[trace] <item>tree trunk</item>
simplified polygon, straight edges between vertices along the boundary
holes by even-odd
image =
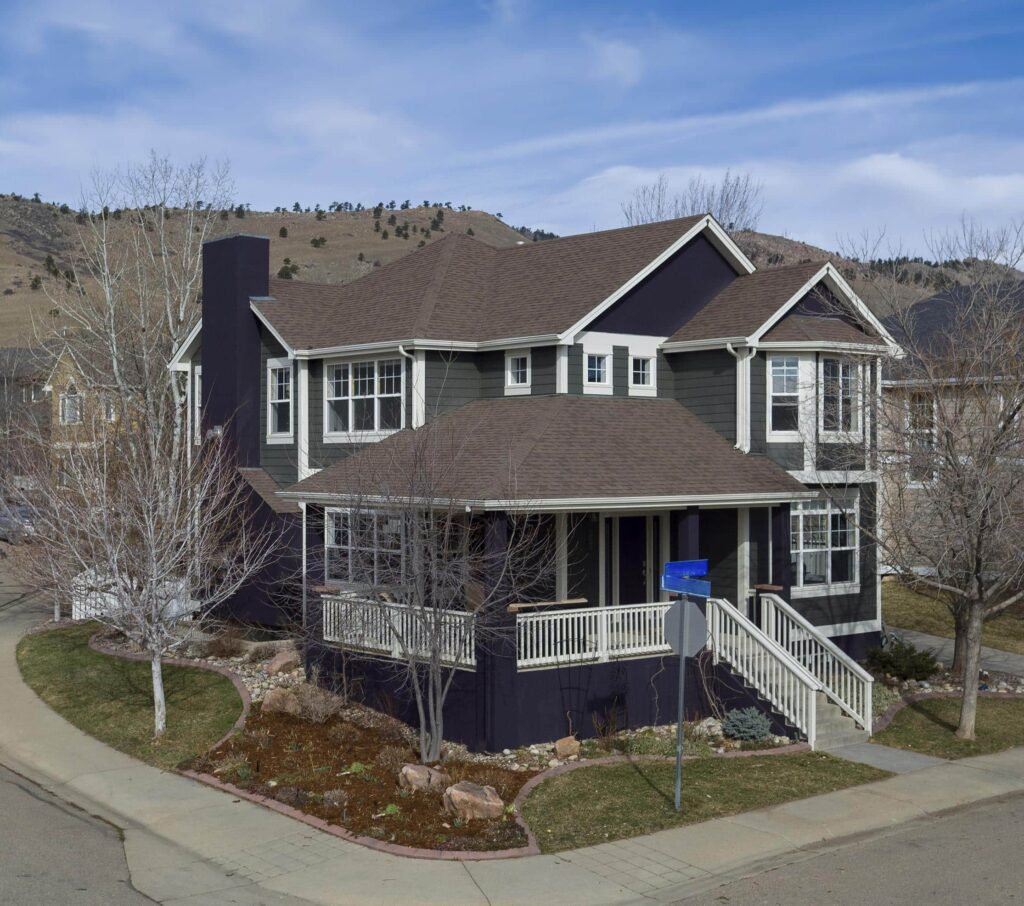
[[[152,685],[154,708],[154,738],[159,738],[164,733],[166,726],[166,706],[162,672],[162,662],[160,654],[153,654],[151,661]]]
[[[956,731],[956,737],[967,740],[974,740],[976,720],[983,617],[981,606],[977,604],[972,604],[968,616],[965,649],[963,683],[964,687],[959,725]]]
[[[962,606],[953,611],[954,623],[954,655],[951,670],[954,676],[959,679],[963,679],[966,657],[967,641],[969,621],[969,612]]]

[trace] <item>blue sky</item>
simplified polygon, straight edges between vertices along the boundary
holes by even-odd
[[[151,148],[183,161],[202,155],[229,160],[239,200],[260,208],[302,202],[445,199],[504,214],[506,220],[568,233],[622,225],[619,203],[635,185],[663,173],[680,189],[695,172],[714,178],[727,168],[750,172],[766,186],[762,228],[833,248],[838,238],[880,228],[921,251],[927,234],[954,224],[964,214],[994,225],[1024,216],[1024,5],[1019,0],[956,2],[571,3],[534,1],[309,3],[298,0],[212,0],[153,3],[110,0],[3,0],[0,27],[0,189],[76,202],[91,169],[144,157]]]

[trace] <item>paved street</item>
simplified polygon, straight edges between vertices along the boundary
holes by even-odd
[[[132,906],[154,902],[132,889],[120,834],[116,828],[50,795],[34,784],[0,766],[0,815],[4,816],[0,830],[0,903],[27,906],[34,904],[80,904],[84,906]]]
[[[888,833],[874,834],[862,841],[831,850],[824,849],[814,854],[802,854],[798,862],[786,861],[749,879],[738,881],[677,902],[689,906],[701,904],[728,904],[732,906],[850,906],[927,903],[936,906],[983,906],[1024,903],[1024,864],[1021,859],[1021,842],[1024,837],[1024,796],[1013,796],[968,807],[936,819],[908,824]]]

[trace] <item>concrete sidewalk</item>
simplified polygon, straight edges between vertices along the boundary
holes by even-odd
[[[930,652],[941,662],[948,665],[952,663],[954,654],[954,640],[906,629],[892,627],[891,632],[920,649]],[[980,665],[983,670],[1024,677],[1024,655],[1017,654],[988,647],[982,645]]]
[[[17,639],[33,623],[47,615],[42,606],[21,604],[0,612],[0,760],[56,794],[124,828],[127,861],[134,887],[161,903],[330,904],[429,903],[504,906],[553,903],[624,904],[672,901],[753,871],[756,864],[851,835],[884,828],[972,802],[1024,791],[1024,749],[924,769],[876,783],[729,818],[561,854],[501,861],[462,863],[407,859],[373,851],[320,832],[268,810],[138,762],[79,732],[45,706],[22,682],[13,656]]]

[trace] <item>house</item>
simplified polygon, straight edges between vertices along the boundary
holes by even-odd
[[[346,644],[335,617],[356,600],[346,582],[346,532],[338,529],[367,475],[415,469],[416,439],[429,430],[458,441],[461,467],[445,471],[442,494],[502,536],[510,513],[533,513],[550,525],[559,559],[549,601],[526,609],[508,601],[509,647],[460,653],[444,726],[451,737],[487,750],[565,735],[567,724],[583,735],[611,711],[619,726],[651,724],[674,713],[677,663],[665,642],[662,622],[670,601],[657,580],[667,560],[707,558],[713,598],[705,604],[710,658],[719,687],[756,702],[814,743],[870,730],[871,678],[855,662],[880,636],[880,600],[876,550],[860,527],[872,520],[876,497],[873,461],[881,360],[895,349],[894,341],[830,263],[757,270],[713,217],[699,216],[500,249],[454,234],[346,286],[327,286],[269,278],[269,240],[238,234],[205,245],[202,321],[176,355],[174,367],[188,374],[196,441],[209,431],[229,431],[263,498],[301,509],[306,620],[315,638],[306,655],[330,672]],[[358,643],[368,694],[383,690],[392,708],[409,713],[385,671],[395,646],[386,629]],[[693,682],[688,714],[708,706]],[[387,557],[385,530],[378,548],[361,556]]]

